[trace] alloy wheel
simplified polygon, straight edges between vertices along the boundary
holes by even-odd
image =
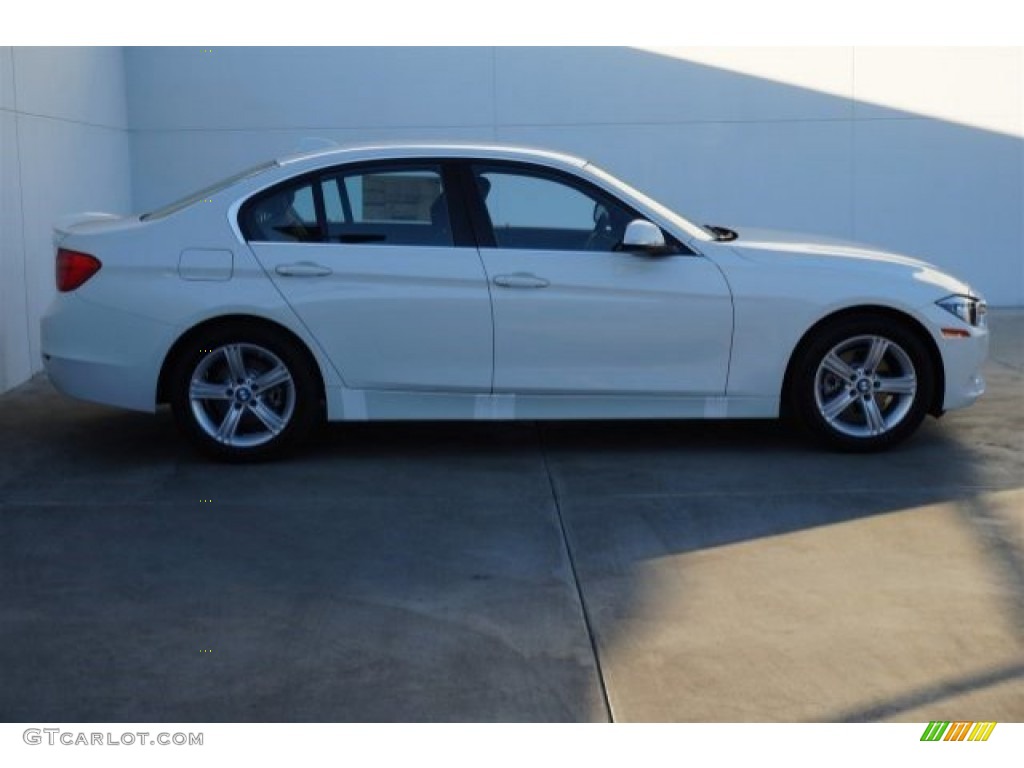
[[[211,439],[223,445],[238,448],[252,448],[266,444],[275,439],[288,426],[296,408],[296,385],[292,373],[278,356],[264,347],[250,343],[230,343],[210,349],[199,360],[190,377],[188,395],[191,412],[199,428]]]
[[[837,432],[852,438],[867,438],[885,435],[903,422],[913,407],[918,389],[917,371],[908,352],[894,340],[880,335],[860,335],[840,341],[820,361],[814,377],[814,396],[819,415]]]

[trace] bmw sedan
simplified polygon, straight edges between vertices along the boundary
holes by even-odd
[[[166,402],[184,434],[201,450],[224,459],[265,458],[295,447],[319,420],[425,420],[769,418],[789,414],[811,437],[832,448],[856,451],[883,449],[910,436],[926,416],[969,405],[985,390],[980,370],[987,352],[986,304],[972,287],[924,262],[854,244],[775,232],[697,225],[583,159],[546,151],[495,145],[343,147],[267,162],[156,211],[128,217],[89,213],[65,218],[55,228],[57,295],[41,323],[45,370],[58,389],[74,397],[149,412]]]

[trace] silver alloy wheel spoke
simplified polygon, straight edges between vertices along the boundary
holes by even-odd
[[[192,400],[231,400],[232,396],[227,392],[231,385],[227,383],[218,383],[206,381],[193,380],[190,387],[189,395]]]
[[[868,427],[873,435],[881,434],[887,430],[885,419],[874,397],[871,396],[861,399],[861,405]]]
[[[277,434],[284,428],[285,423],[274,411],[261,401],[254,401],[247,407],[272,433]]]
[[[848,382],[852,380],[856,375],[854,369],[837,355],[833,351],[825,357],[822,363],[823,366],[837,376]]]
[[[230,445],[235,437],[243,412],[242,407],[229,407],[217,431],[216,437],[219,440]]]
[[[223,348],[224,355],[226,359],[232,380],[237,383],[246,380],[247,374],[244,364],[241,348],[239,345],[228,345]]]
[[[253,381],[253,386],[261,390],[267,390],[275,386],[291,381],[291,375],[285,366],[280,365],[258,376]]]
[[[188,390],[191,412],[197,426],[208,438],[236,449],[253,449],[271,442],[288,428],[297,407],[298,390],[292,372],[280,357],[269,349],[254,343],[237,342],[210,349],[198,362],[192,372]]]
[[[826,420],[833,422],[855,402],[859,399],[857,394],[844,391],[824,405],[821,411]]]
[[[849,337],[839,342],[820,359],[813,383],[813,397],[820,417],[836,432],[850,438],[861,439],[875,438],[891,431],[903,422],[911,412],[918,396],[917,373],[911,357],[900,344],[881,335],[867,334]]]
[[[878,385],[875,392],[887,394],[900,394],[911,395],[916,392],[917,384],[916,376],[912,375],[904,375],[906,376],[888,377],[877,377]]]
[[[872,337],[870,348],[863,363],[863,371],[866,373],[874,373],[882,361],[890,345],[889,341],[880,337]]]

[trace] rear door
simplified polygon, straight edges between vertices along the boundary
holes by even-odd
[[[282,294],[325,351],[349,388],[369,389],[490,392],[492,371],[492,323],[488,286],[479,255],[462,214],[449,195],[450,173],[440,161],[403,161],[342,167],[306,176],[262,193],[242,207],[240,222],[254,254]]]

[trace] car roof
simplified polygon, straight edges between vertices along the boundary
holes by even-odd
[[[277,159],[280,166],[302,165],[317,166],[323,164],[350,162],[363,160],[398,159],[413,157],[459,157],[550,162],[580,168],[587,164],[586,160],[564,153],[532,147],[497,143],[384,143],[345,145],[288,155]]]

